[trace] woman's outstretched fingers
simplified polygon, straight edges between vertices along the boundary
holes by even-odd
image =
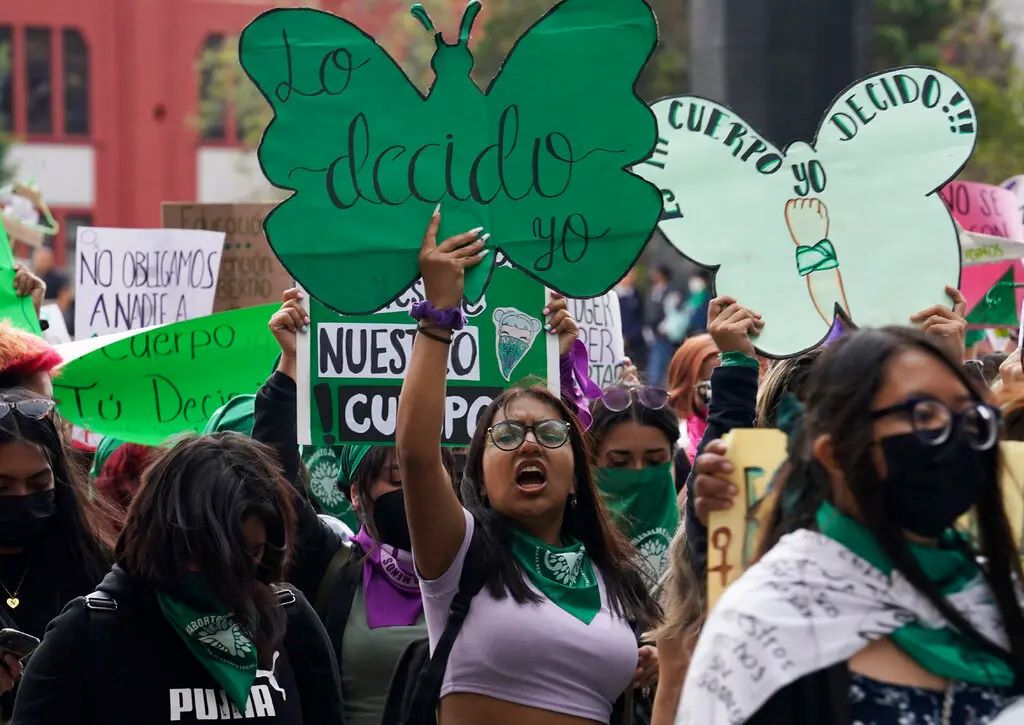
[[[438,204],[429,221],[424,236],[421,251],[429,251],[437,246],[436,238],[440,222],[440,204]]]

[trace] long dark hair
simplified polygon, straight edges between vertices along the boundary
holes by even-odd
[[[1009,654],[988,641],[948,602],[920,568],[898,526],[893,523],[888,513],[884,487],[871,456],[873,440],[872,400],[884,382],[889,361],[908,349],[923,352],[941,362],[980,401],[984,394],[948,353],[928,336],[914,329],[890,327],[848,333],[822,353],[807,382],[805,415],[790,439],[790,459],[775,483],[782,488],[762,545],[762,554],[772,547],[784,534],[800,528],[815,528],[815,514],[822,502],[830,497],[827,472],[811,453],[812,442],[821,434],[831,434],[834,456],[843,472],[866,525],[896,568],[922,593],[954,628],[977,641],[983,648],[1008,660],[1020,677],[1024,675],[1024,617],[1014,591],[1014,581],[1024,580],[1003,503],[1002,493],[993,471],[993,485],[981,487],[975,506],[979,554],[986,561],[984,569],[1010,642]]]
[[[116,548],[116,557],[128,572],[160,590],[172,594],[180,590],[180,581],[190,565],[202,572],[219,600],[247,625],[263,661],[267,664],[284,632],[284,617],[269,582],[282,581],[294,540],[295,522],[289,487],[270,449],[238,433],[226,432],[201,437],[186,438],[159,454],[143,475],[142,484],[129,509],[125,526]],[[255,514],[267,528],[267,547],[256,571],[242,532],[242,520]]]
[[[513,387],[497,397],[481,416],[469,449],[461,490],[463,503],[482,528],[485,545],[485,565],[492,571],[486,587],[495,598],[503,598],[508,592],[517,603],[538,602],[541,598],[529,589],[517,561],[509,555],[509,527],[514,525],[508,518],[491,508],[483,493],[483,460],[488,430],[498,411],[504,412],[516,399],[533,399],[558,411],[559,416],[570,423],[569,443],[573,451],[577,506],[565,508],[561,534],[580,540],[603,578],[610,606],[616,613],[646,628],[655,622],[661,611],[648,593],[639,572],[632,561],[636,550],[614,525],[593,481],[590,447],[576,416],[561,399],[540,386]]]
[[[70,451],[61,434],[63,423],[56,411],[39,420],[29,419],[13,411],[0,420],[0,445],[22,440],[41,449],[52,470],[54,481],[56,539],[61,545],[54,565],[63,565],[65,556],[77,577],[80,573],[91,586],[98,584],[110,567],[110,553],[119,523],[118,511],[103,502],[90,500],[85,492],[85,471],[70,458]],[[0,400],[11,403],[42,398],[38,393],[24,388],[0,389]]]
[[[588,433],[593,443],[593,451],[595,459],[604,437],[616,426],[631,422],[643,426],[649,426],[657,429],[664,434],[669,444],[670,449],[674,449],[680,437],[679,419],[674,411],[667,405],[659,409],[652,409],[645,406],[638,400],[635,393],[631,393],[630,405],[622,411],[611,411],[602,400],[595,401],[591,408],[593,420]]]

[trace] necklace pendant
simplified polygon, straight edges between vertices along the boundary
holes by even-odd
[[[11,609],[15,609],[19,606],[20,602],[18,597],[13,596],[8,598],[7,598],[6,602],[7,606]]]

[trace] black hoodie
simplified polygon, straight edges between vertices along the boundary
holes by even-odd
[[[118,603],[116,611],[90,610],[84,597],[73,600],[49,626],[42,644],[29,661],[16,699],[13,723],[20,725],[157,725],[163,723],[238,720],[277,725],[338,725],[342,720],[337,669],[324,628],[301,593],[294,592],[295,602],[285,605],[289,627],[269,670],[258,670],[245,711],[239,712],[231,706],[219,685],[193,655],[164,618],[152,588],[116,566],[96,589]]]

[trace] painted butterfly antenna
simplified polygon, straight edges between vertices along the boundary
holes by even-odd
[[[416,3],[411,6],[411,15],[418,20],[427,31],[432,33],[436,32],[436,29],[423,5],[420,3]]]
[[[460,26],[459,41],[460,46],[468,44],[472,27],[477,16],[482,8],[481,0],[470,0],[463,14]]]

